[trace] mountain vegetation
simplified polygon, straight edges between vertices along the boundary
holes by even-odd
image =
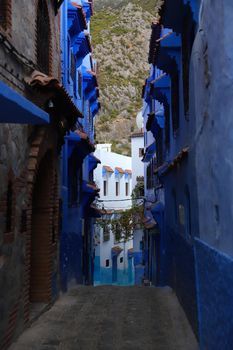
[[[116,152],[128,155],[130,154],[130,135],[137,129],[135,117],[142,106],[141,93],[144,81],[149,72],[148,57],[149,43],[151,31],[151,22],[156,19],[161,0],[146,0],[142,1],[136,0],[95,0],[95,13],[92,20],[92,43],[94,47],[94,56],[97,60],[99,69],[98,76],[100,91],[101,112],[96,119],[96,126],[97,142],[112,143],[112,150]]]

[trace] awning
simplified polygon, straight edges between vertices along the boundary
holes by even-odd
[[[95,103],[90,104],[90,108],[93,119],[94,118],[96,114],[97,114],[100,109],[100,107],[101,107],[99,102],[97,101],[93,102]]]
[[[130,169],[126,169],[124,170],[126,179],[128,179],[132,174],[132,170]]]
[[[114,170],[109,166],[104,165],[102,168],[102,175],[104,176],[108,173],[112,174],[113,172],[114,174]]]
[[[96,87],[98,86],[96,75],[94,72],[87,70],[87,68],[86,67],[82,67],[81,74],[82,72],[83,81],[83,85],[84,97],[87,101],[91,95],[93,91],[96,91]]]
[[[74,103],[66,90],[63,85],[61,85],[57,79],[52,76],[49,76],[43,73],[38,71],[34,71],[30,77],[25,78],[25,82],[27,83],[30,88],[36,89],[37,94],[46,104],[50,100],[53,105],[50,109],[50,115],[61,121],[64,125],[64,129],[68,130],[74,127],[77,121],[77,118],[83,118],[82,114]]]
[[[115,174],[117,175],[121,174],[121,175],[125,174],[124,170],[123,169],[119,167],[115,167]]]
[[[83,60],[86,55],[92,52],[92,50],[89,35],[83,32],[81,32],[75,39],[75,40],[72,46],[73,48],[73,53],[76,59],[76,64],[78,68],[81,64]]]
[[[27,124],[36,125],[49,123],[49,114],[18,93],[3,82],[0,82],[0,123],[8,123]]]
[[[149,146],[146,149],[146,151],[142,160],[142,162],[146,163],[149,162],[150,162],[150,161],[153,157],[155,154],[156,150],[156,146],[155,142],[153,143]]]
[[[68,3],[68,30],[71,37],[77,35],[84,30],[87,29],[87,24],[84,11],[83,10],[82,6],[79,5],[73,2],[72,3]]]
[[[124,250],[119,246],[115,246],[111,249],[112,257],[117,256]]]
[[[161,202],[159,201],[155,203],[151,208],[151,212],[153,216],[157,223],[161,226],[163,221],[164,204]]]
[[[90,172],[94,170],[97,166],[99,164],[101,164],[101,161],[92,154],[91,153],[88,157],[89,171]]]
[[[89,21],[93,13],[92,4],[92,3],[88,1],[82,0],[82,4],[86,17],[87,21]]]
[[[144,227],[149,230],[154,229],[157,225],[156,221],[151,217],[145,217],[143,220]]]

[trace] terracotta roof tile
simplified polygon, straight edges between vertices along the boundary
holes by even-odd
[[[108,172],[109,172],[113,173],[114,171],[110,166],[104,165],[103,168]]]
[[[112,251],[118,253],[122,252],[124,250],[119,246],[114,246],[116,247],[112,247]]]
[[[118,167],[115,167],[115,168],[120,174],[124,174],[125,172],[122,168]]]
[[[125,169],[125,173],[130,174],[132,174],[132,170],[130,169]]]
[[[83,117],[82,113],[81,113],[73,102],[71,98],[68,94],[65,88],[59,82],[55,77],[51,76],[49,76],[41,72],[34,70],[30,77],[25,77],[25,81],[27,85],[33,88],[37,88],[45,91],[52,92],[58,97],[59,101],[64,102],[62,103],[66,106],[67,112],[69,111],[71,112],[73,116],[80,117],[78,118]]]

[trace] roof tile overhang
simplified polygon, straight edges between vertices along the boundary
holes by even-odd
[[[107,171],[107,172],[114,173],[114,170],[109,166],[105,165],[104,164],[103,169]]]
[[[154,142],[146,148],[146,151],[143,157],[142,162],[150,162],[150,161],[153,157],[155,155],[156,149],[156,143]]]
[[[125,171],[120,167],[115,167],[115,169],[118,173],[123,174],[125,174]]]
[[[178,164],[179,164],[188,156],[190,149],[189,147],[184,147],[173,160],[169,162],[166,162],[157,168],[155,169],[154,174],[160,176],[164,176],[166,175],[175,168],[176,168]]]
[[[98,165],[99,164],[101,164],[101,162],[98,158],[93,155],[95,154],[91,154],[88,156],[89,166],[89,172],[94,170]]]
[[[123,250],[120,246],[115,246],[111,249],[112,255],[112,256],[116,256],[120,254]]]
[[[132,174],[132,170],[130,169],[125,169],[125,173],[129,174],[130,176]]]
[[[83,142],[87,147],[87,152],[88,150],[87,154],[91,153],[95,151],[95,146],[90,140],[88,135],[83,131],[79,129],[78,128],[75,132],[78,134]]]
[[[159,41],[160,37],[162,28],[160,23],[154,22],[153,22],[151,27],[152,29],[151,35],[149,52],[148,61],[151,64],[155,65],[156,55],[159,45],[158,39]]]
[[[87,29],[87,25],[85,13],[84,12],[82,6],[79,5],[73,2],[72,1],[69,5],[68,3],[68,17],[70,25],[69,30],[70,35],[72,36],[76,35],[85,29]]]
[[[45,99],[44,103],[51,99],[53,101],[56,114],[58,114],[63,117],[66,118],[70,125],[70,126],[74,126],[75,122],[76,122],[77,118],[83,118],[82,113],[78,109],[62,84],[60,84],[58,80],[52,76],[49,76],[43,73],[38,71],[34,71],[30,77],[26,77],[25,81],[29,88],[30,87],[37,90]]]
[[[141,130],[140,132],[136,132],[131,134],[131,138],[135,138],[144,137],[144,134]]]

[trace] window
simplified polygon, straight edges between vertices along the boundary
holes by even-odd
[[[108,225],[106,223],[103,228],[103,242],[106,242],[110,240],[110,230]]]
[[[80,99],[82,96],[82,76],[80,71],[78,71],[78,92]]]
[[[7,196],[6,201],[7,199],[6,212],[6,233],[11,232],[12,228],[12,207],[13,195],[12,182],[9,182],[8,185],[7,192]]]
[[[147,185],[147,189],[149,189],[153,188],[153,175],[152,171],[153,167],[152,166],[152,162],[150,162],[150,163],[147,167],[146,171],[147,175],[147,179],[146,183]]]
[[[139,148],[139,157],[143,157],[144,155],[144,148]]]
[[[123,263],[123,257],[120,257],[120,263]]]
[[[103,195],[106,196],[107,196],[107,182],[105,179],[103,182]]]
[[[129,183],[126,182],[125,185],[125,195],[128,196],[129,196]]]
[[[70,72],[73,83],[73,88],[74,96],[77,97],[77,83],[76,78],[77,80],[76,75],[76,65],[75,58],[73,54],[71,54],[71,65]]]
[[[74,150],[71,156],[68,161],[68,203],[69,207],[75,207],[79,204],[80,200],[81,191],[82,175],[82,168],[78,163],[77,150]]]
[[[105,264],[106,267],[109,267],[110,265],[110,260],[108,259],[106,259]]]
[[[120,187],[119,184],[120,186],[119,182],[116,182],[116,196],[119,196],[120,191]]]
[[[47,6],[46,1],[42,0],[39,0],[38,5],[37,13],[36,28],[36,48],[37,64],[40,70],[46,74],[49,74],[50,68],[50,33],[50,27],[48,10]]]

